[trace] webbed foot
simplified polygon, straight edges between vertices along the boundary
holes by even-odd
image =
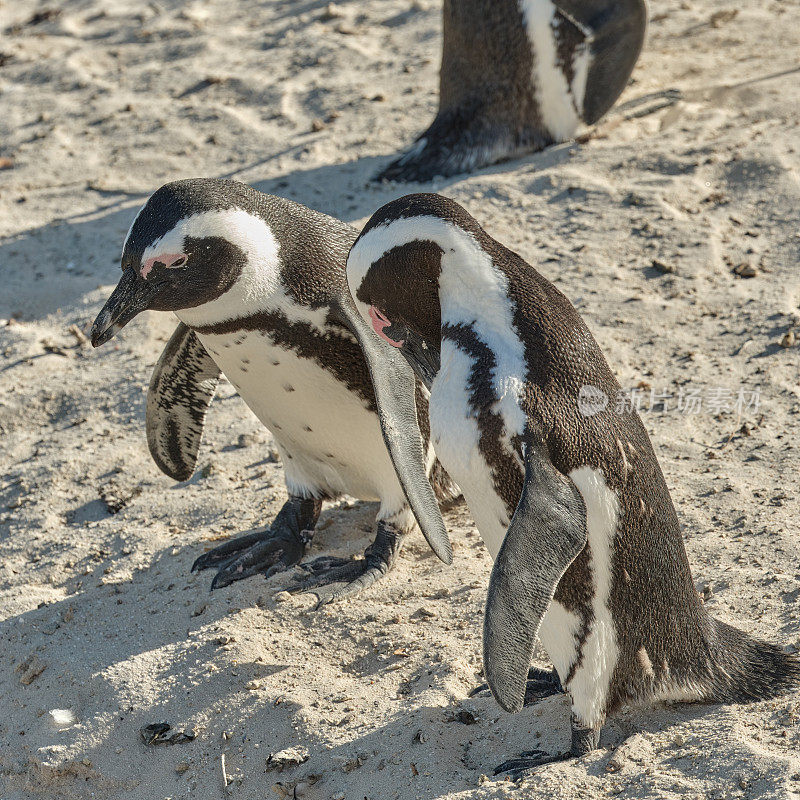
[[[372,585],[383,577],[393,566],[400,550],[404,533],[385,521],[379,521],[375,541],[366,549],[363,559],[351,560],[324,556],[301,566],[310,576],[298,578],[298,584],[287,590],[293,593],[314,593],[319,600],[317,608],[356,594]]]
[[[549,754],[540,750],[521,752],[518,757],[505,761],[494,769],[494,776],[505,772],[509,773],[513,780],[518,780],[531,770],[546,764],[563,761],[582,756],[596,749],[599,745],[600,727],[587,727],[582,725],[573,713],[571,720],[571,747],[568,753]]]
[[[518,757],[507,760],[495,768],[493,774],[496,775],[503,773],[508,773],[513,780],[518,780],[531,770],[547,764],[570,759],[574,757],[572,753],[549,754],[540,750],[534,750],[521,752]]]
[[[308,549],[313,535],[313,531],[321,510],[322,500],[292,496],[284,505],[269,529],[252,533],[230,540],[199,557],[191,567],[192,572],[216,567],[217,572],[211,584],[211,591],[262,572],[267,578],[298,563]]]
[[[531,705],[547,697],[564,692],[556,670],[545,670],[531,666],[528,673],[524,705]],[[468,696],[472,697],[482,693],[490,693],[488,684],[484,683],[471,690]]]

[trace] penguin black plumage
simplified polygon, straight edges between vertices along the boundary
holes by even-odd
[[[706,612],[695,590],[673,503],[646,431],[636,412],[618,412],[614,402],[586,404],[587,397],[613,399],[621,389],[590,332],[567,298],[520,257],[494,240],[456,202],[430,193],[398,198],[377,211],[368,222],[348,255],[347,278],[357,308],[382,341],[395,347],[430,388],[430,432],[438,459],[461,488],[481,534],[494,559],[484,621],[484,667],[489,686],[502,708],[513,712],[523,707],[530,661],[538,634],[558,676],[544,675],[526,688],[539,697],[563,687],[572,700],[572,746],[565,754],[530,753],[502,764],[497,770],[514,772],[597,748],[605,717],[623,705],[672,700],[726,702],[756,700],[780,694],[800,681],[799,659],[715,619]],[[381,417],[394,427],[392,405],[385,406]]]
[[[190,179],[164,185],[149,198],[134,220],[124,243],[121,280],[94,323],[91,342],[101,346],[143,309],[174,311],[181,322],[164,350],[153,373],[147,400],[147,440],[158,467],[177,480],[187,480],[194,471],[206,414],[223,371],[256,416],[271,431],[283,461],[289,498],[270,527],[230,541],[199,557],[192,569],[217,568],[212,589],[263,571],[267,576],[299,562],[310,542],[323,502],[344,493],[366,500],[380,500],[376,538],[361,561],[324,558],[307,565],[313,576],[298,586],[329,602],[367,587],[389,570],[400,550],[402,538],[415,524],[383,440],[367,363],[358,342],[363,324],[355,312],[346,289],[345,258],[357,232],[342,222],[285,199],[263,194],[244,184],[230,180]],[[433,456],[426,441],[402,441],[393,446],[416,449],[425,458],[438,501],[451,502],[459,493]],[[450,563],[450,547],[442,524],[424,532],[439,556]],[[419,381],[410,385],[424,422],[427,417],[427,392]],[[405,412],[415,417],[413,403]]]
[[[644,0],[443,0],[443,40],[438,113],[433,122],[404,155],[392,162],[377,176],[377,180],[420,181],[461,173],[537,150],[572,138],[581,124],[594,124],[610,109],[624,89],[640,53],[646,29],[647,14]]]

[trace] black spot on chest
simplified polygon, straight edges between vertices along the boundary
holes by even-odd
[[[372,411],[376,410],[371,381],[366,363],[359,347],[346,331],[333,325],[326,326],[324,332],[305,321],[290,320],[282,311],[264,311],[250,316],[195,328],[200,334],[215,335],[236,334],[234,341],[237,345],[244,341],[248,332],[256,331],[267,335],[275,346],[293,352],[296,356],[312,361],[330,373],[365,402]],[[287,383],[283,386],[286,392],[294,392],[294,387]],[[276,359],[272,362],[276,367],[280,362]]]

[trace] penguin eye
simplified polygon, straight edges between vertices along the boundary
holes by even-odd
[[[186,255],[183,255],[173,261],[169,264],[169,268],[178,268],[186,265],[188,259]]]

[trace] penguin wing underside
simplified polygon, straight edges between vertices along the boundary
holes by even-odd
[[[518,711],[523,707],[527,676],[540,624],[562,576],[587,543],[585,504],[577,488],[571,480],[555,469],[542,444],[528,443],[525,455],[525,476],[522,494],[491,573],[484,623],[484,669],[488,684],[499,704],[507,711]]]
[[[153,459],[163,472],[176,480],[186,480],[192,475],[197,459],[207,411],[214,396],[221,372],[190,327],[180,323],[165,347],[154,369],[148,391],[146,409],[146,429],[148,446]]]

